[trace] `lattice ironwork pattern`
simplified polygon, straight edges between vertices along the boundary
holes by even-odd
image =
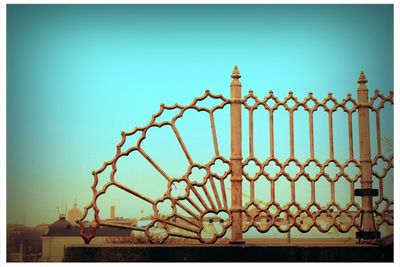
[[[94,180],[92,187],[93,197],[91,202],[85,207],[83,216],[79,221],[82,236],[87,244],[96,236],[96,230],[102,226],[125,228],[143,232],[151,243],[163,243],[170,237],[193,239],[203,243],[214,243],[231,231],[233,222],[230,194],[235,193],[225,185],[232,173],[233,162],[220,154],[214,117],[214,112],[239,103],[248,113],[248,129],[241,129],[248,132],[248,157],[242,159],[243,182],[249,183],[248,201],[242,204],[242,232],[247,233],[251,227],[262,233],[268,232],[273,228],[283,233],[295,228],[304,233],[316,228],[320,232],[325,233],[334,228],[343,233],[348,232],[353,227],[359,231],[363,228],[361,220],[363,207],[354,192],[362,178],[362,163],[355,156],[353,130],[354,116],[362,105],[349,94],[341,102],[334,98],[331,93],[321,101],[317,100],[311,92],[301,101],[290,92],[282,101],[271,91],[261,100],[251,91],[241,99],[231,99],[211,93],[207,90],[203,96],[196,98],[187,106],[176,105],[171,106],[161,105],[159,112],[153,115],[151,121],[144,127],[136,128],[129,132],[122,132],[122,137],[114,157],[100,168],[92,173]],[[387,175],[393,168],[393,154],[387,158],[382,152],[381,123],[380,114],[386,103],[393,104],[393,91],[386,97],[375,90],[375,95],[371,98],[368,106],[377,123],[371,128],[376,129],[377,154],[370,162],[373,179],[379,186],[379,198],[374,202],[373,209],[377,231],[384,222],[393,226],[393,199],[384,194],[384,182],[391,178]],[[141,226],[114,223],[100,219],[97,199],[111,187],[116,187],[150,204],[154,210],[149,225]],[[162,198],[152,199],[115,179],[119,159],[129,156],[134,151],[138,152],[168,183]],[[153,128],[170,127],[184,154],[187,161],[187,171],[182,177],[172,177],[142,148],[142,142],[146,139],[148,130]],[[207,164],[201,164],[194,162],[175,123],[190,109],[208,113],[214,152]],[[256,158],[254,151],[254,112],[258,109],[263,109],[268,112],[269,137],[269,157],[265,159]],[[275,152],[279,149],[275,141],[274,116],[279,107],[283,107],[287,112],[289,119],[289,157],[285,159],[277,157]],[[308,130],[309,142],[309,158],[302,162],[296,157],[294,115],[301,107],[308,115],[308,125],[302,125]],[[344,163],[335,158],[333,122],[334,112],[343,112],[347,118],[347,126],[348,158]],[[329,151],[328,160],[320,161],[315,155],[315,138],[314,115],[320,107],[327,113],[328,147],[317,149],[325,149]],[[330,201],[326,204],[318,203],[316,196],[316,184],[321,179],[326,179],[330,188]],[[310,185],[310,192],[303,192],[310,195],[310,201],[305,205],[300,204],[296,195],[296,187],[303,176]],[[284,180],[290,184],[290,202],[281,204],[276,198],[276,183]],[[348,183],[349,202],[342,206],[336,198],[337,183],[340,178]],[[255,197],[255,183],[262,178],[268,184],[270,201],[264,202]],[[94,213],[94,222],[88,232],[84,222],[90,210]],[[221,103],[210,108],[202,106],[202,100],[216,99]],[[109,178],[104,185],[99,185],[99,177],[107,168],[110,172]],[[163,113],[170,110],[178,111],[170,120],[159,121]],[[140,136],[135,144],[127,147],[127,140],[134,135]],[[224,166],[223,170],[214,168],[216,164]],[[237,69],[236,76],[231,76],[238,80],[240,76]],[[383,162],[385,167],[379,169]]]
[[[376,134],[377,154],[372,160],[372,179],[378,181],[379,197],[374,204],[374,210],[376,213],[376,222],[378,230],[382,224],[386,222],[390,225],[393,225],[393,200],[387,195],[385,195],[384,184],[384,180],[393,179],[393,173],[389,176],[388,173],[393,170],[393,144],[387,144],[392,147],[388,148],[391,155],[387,156],[384,156],[382,149],[381,124],[381,118],[380,114],[386,103],[393,105],[393,92],[390,92],[389,96],[386,97],[379,93],[379,90],[375,90],[374,96],[370,100],[370,107],[371,113],[375,113],[375,123]],[[386,165],[382,168],[377,168],[382,164]],[[388,189],[393,190],[393,187]],[[393,180],[391,182],[393,185]]]
[[[85,242],[89,242],[95,235],[97,228],[101,226],[128,228],[145,233],[151,243],[163,243],[169,236],[196,239],[204,243],[214,243],[216,239],[224,235],[231,224],[230,214],[224,181],[231,172],[230,161],[220,155],[214,121],[214,111],[222,109],[229,104],[229,100],[220,95],[214,95],[207,90],[203,96],[196,98],[189,106],[183,106],[176,104],[172,106],[161,105],[159,112],[154,115],[147,126],[140,128],[136,128],[130,132],[122,132],[122,140],[117,146],[117,152],[113,159],[104,163],[101,168],[93,172],[94,182],[92,186],[93,200],[84,210],[83,219],[87,215],[89,208],[94,211],[95,226],[89,232],[85,234],[83,220],[80,220],[81,234]],[[115,186],[153,205],[154,215],[151,223],[144,227],[104,222],[99,216],[99,209],[96,202],[99,196],[105,193],[110,186]],[[152,199],[118,182],[115,178],[119,158],[128,156],[132,151],[138,151],[167,181],[167,186],[164,197],[157,199]],[[188,161],[188,168],[186,174],[182,177],[174,178],[169,176],[141,146],[149,129],[153,127],[161,128],[166,126],[171,127]],[[175,124],[189,109],[207,112],[209,116],[212,133],[215,154],[208,164],[203,165],[193,162],[190,153],[187,149]],[[98,188],[98,176],[108,167],[112,168],[109,180],[102,188]],[[170,121],[157,122],[157,120],[165,110],[180,110]],[[221,104],[217,105],[210,109],[201,106],[200,101],[210,98],[220,100]],[[123,149],[127,138],[138,133],[140,137],[134,146]],[[226,166],[224,172],[217,171],[212,168],[217,162]],[[212,192],[207,189],[206,184],[211,184]],[[180,188],[184,190],[173,190]]]
[[[359,108],[356,100],[349,94],[342,102],[338,102],[330,93],[320,102],[311,93],[300,102],[291,92],[281,101],[270,91],[268,95],[261,100],[250,91],[244,98],[244,107],[249,111],[249,157],[244,160],[243,164],[244,176],[250,183],[250,197],[243,210],[246,217],[244,232],[248,231],[251,226],[255,227],[259,232],[267,232],[272,227],[276,227],[279,232],[287,232],[294,226],[301,232],[307,232],[314,226],[321,232],[328,232],[332,227],[336,227],[340,232],[348,232],[352,226],[360,230],[360,215],[362,208],[356,201],[354,193],[355,183],[361,179],[360,162],[354,158],[353,131],[353,123],[352,114]],[[253,111],[261,106],[269,112],[269,127],[270,157],[263,161],[254,156],[253,123]],[[289,113],[290,155],[283,163],[275,156],[274,131],[274,113],[281,105]],[[302,106],[308,114],[309,119],[308,124],[310,149],[309,153],[310,157],[304,162],[300,162],[295,156],[294,137],[294,113]],[[343,165],[335,159],[334,148],[333,123],[332,115],[340,109],[348,115],[348,130],[349,158]],[[314,155],[314,132],[315,134],[313,115],[320,106],[328,115],[329,143],[329,159],[321,163]],[[305,207],[296,201],[296,183],[300,177],[305,177],[311,184],[311,200]],[[341,176],[350,183],[350,201],[345,206],[341,206],[335,199],[335,184]],[[271,201],[267,203],[262,203],[254,197],[255,180],[266,179],[270,184],[270,191]],[[281,179],[286,179],[290,184],[291,201],[285,205],[276,201],[275,183]],[[316,182],[324,177],[330,184],[330,202],[326,205],[322,205],[316,201]],[[258,172],[248,173],[245,168],[250,165],[257,166]],[[327,171],[332,165],[337,171]],[[313,165],[313,170],[307,170]]]

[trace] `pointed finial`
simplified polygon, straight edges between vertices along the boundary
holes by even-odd
[[[366,77],[363,71],[361,71],[358,81],[359,84],[365,84],[369,81],[366,79]]]
[[[231,75],[231,78],[238,79],[241,77],[239,70],[237,66],[236,64]]]

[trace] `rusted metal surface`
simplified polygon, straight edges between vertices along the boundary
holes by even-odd
[[[393,224],[393,200],[383,194],[384,184],[388,171],[393,168],[393,155],[389,158],[382,155],[381,138],[380,113],[386,102],[393,104],[393,92],[387,98],[375,91],[375,95],[368,101],[367,81],[364,74],[359,75],[358,102],[350,94],[340,102],[330,94],[320,102],[310,93],[301,101],[290,92],[282,101],[271,92],[261,100],[250,91],[242,98],[239,69],[235,66],[232,76],[230,99],[212,94],[207,90],[203,96],[194,99],[192,103],[186,106],[176,104],[172,106],[161,105],[160,109],[145,127],[136,128],[130,132],[122,132],[122,140],[117,146],[116,155],[99,169],[93,172],[94,182],[92,186],[93,197],[79,222],[83,239],[88,243],[94,238],[98,227],[105,226],[128,228],[144,233],[151,243],[162,243],[170,237],[197,240],[202,243],[214,243],[230,231],[230,243],[244,243],[243,235],[252,227],[263,234],[273,228],[283,233],[295,228],[304,233],[308,232],[314,227],[324,234],[334,228],[343,233],[348,232],[353,227],[360,231],[376,231],[384,223]],[[144,227],[112,223],[100,219],[97,200],[110,186],[114,186],[152,205],[154,213],[150,224]],[[115,175],[119,158],[128,156],[133,151],[139,152],[167,182],[167,187],[163,198],[152,199],[117,181]],[[182,177],[172,178],[141,146],[150,128],[170,126],[188,162],[188,169]],[[208,113],[209,117],[214,154],[207,164],[194,163],[175,122],[191,109]],[[254,111],[258,108],[264,108],[268,113],[270,156],[262,161],[256,157],[254,151]],[[280,148],[275,146],[274,112],[282,106],[289,114],[289,157],[281,162],[275,153]],[[296,158],[294,114],[300,106],[308,113],[308,126],[309,144],[309,158],[302,163]],[[333,115],[339,108],[347,115],[347,123],[348,159],[342,164],[335,158],[333,122]],[[231,156],[228,160],[220,154],[214,116],[216,110],[227,108],[230,105],[231,149]],[[322,163],[315,156],[315,141],[314,114],[321,106],[328,116],[328,147],[319,149],[327,149],[330,157]],[[372,189],[372,179],[378,179],[380,197],[374,204],[371,196],[362,196],[362,206],[356,201],[354,192],[357,183],[361,181],[361,188]],[[322,205],[316,201],[316,182],[324,177],[329,182],[331,199],[328,204]],[[310,184],[310,202],[303,207],[296,199],[296,188],[300,177],[304,177]],[[342,176],[349,184],[349,193],[350,202],[342,207],[335,198],[336,183]],[[259,179],[265,179],[270,185],[270,201],[262,204],[255,198],[255,182]],[[371,160],[370,143],[369,112],[374,112],[376,117],[377,144],[378,150],[377,155]],[[248,129],[242,129],[242,108],[248,111],[249,154],[248,158],[242,158],[242,131]],[[279,203],[276,197],[276,183],[285,178],[290,184],[290,202],[285,204]],[[360,160],[354,157],[353,116],[358,113]],[[94,223],[89,233],[84,232],[84,222],[90,210],[94,212]],[[242,204],[242,184],[244,180],[250,184],[249,202]],[[99,176],[107,168],[111,168],[109,180],[103,187],[98,186]],[[157,121],[165,110],[175,110],[180,111],[169,121]],[[209,98],[219,100],[220,104],[210,108],[200,107],[199,102]],[[202,169],[206,173],[201,181],[192,181],[191,176],[194,169]],[[227,166],[227,170],[221,175],[211,170],[218,160]],[[126,139],[138,133],[140,137],[134,146],[124,149]],[[205,228],[217,219],[219,230],[210,235]],[[184,183],[185,193],[178,195],[172,193],[172,189],[180,183]],[[388,165],[382,173],[378,173],[374,168],[381,159]],[[255,175],[250,175],[246,170],[251,163],[259,168]],[[300,169],[294,176],[286,170],[292,163]],[[280,169],[274,174],[268,172],[267,168],[272,163]],[[320,170],[312,176],[307,170],[311,164]],[[333,163],[339,170],[334,176],[327,169]],[[354,175],[350,175],[346,169],[351,165],[359,171]],[[159,206],[166,205],[170,207],[170,213],[162,212]],[[231,192],[225,186],[225,181],[230,176]],[[231,204],[227,198],[227,193],[231,193]]]
[[[113,159],[104,163],[101,168],[93,172],[94,182],[92,186],[93,198],[90,204],[84,209],[84,213],[79,223],[81,227],[81,234],[87,244],[95,237],[96,229],[101,226],[121,227],[144,232],[151,243],[162,243],[169,237],[178,237],[198,240],[204,243],[214,243],[216,239],[224,235],[231,224],[231,215],[227,200],[224,181],[231,172],[230,161],[219,154],[218,143],[216,137],[213,114],[216,110],[221,109],[228,105],[230,101],[221,95],[215,95],[206,90],[204,95],[196,99],[186,107],[176,104],[172,106],[161,105],[159,112],[154,115],[147,126],[135,129],[130,132],[122,132],[122,140],[117,146],[117,152]],[[144,227],[133,226],[109,223],[100,219],[97,199],[112,185],[133,195],[152,205],[154,212],[154,218],[148,226]],[[121,157],[128,156],[132,151],[137,151],[165,178],[168,183],[164,197],[157,199],[152,199],[114,180],[118,161]],[[189,167],[185,175],[179,178],[171,178],[141,146],[149,129],[153,127],[162,127],[167,125],[171,127],[189,163]],[[208,164],[203,165],[194,163],[175,124],[178,119],[183,116],[186,111],[191,109],[208,112],[212,131],[215,155],[211,159]],[[227,219],[221,224],[222,230],[211,238],[205,238],[202,232],[207,222],[207,218],[216,214],[224,214]],[[102,188],[98,188],[98,176],[110,165],[112,169],[109,181]],[[89,233],[84,232],[84,221],[90,209],[93,210],[95,223]],[[180,110],[171,121],[155,122],[164,111],[175,109]],[[201,101],[207,98],[219,99],[222,103],[209,109],[196,105]],[[123,151],[122,147],[128,137],[137,133],[141,135],[136,145]],[[189,178],[194,168],[204,169],[206,173],[202,182],[193,181]],[[221,161],[227,166],[227,171],[221,175],[212,172],[212,167],[217,161]],[[185,183],[185,194],[177,196],[172,196],[171,191],[176,183]],[[168,214],[161,214],[158,206],[164,203],[170,204],[172,212]],[[209,192],[206,186],[209,183],[214,191]],[[209,194],[214,194],[217,201],[213,201]],[[216,186],[221,187],[219,195]],[[207,199],[203,198],[201,192],[205,195]]]
[[[290,147],[290,157],[284,162],[280,162],[274,154],[275,148],[273,137],[274,129],[270,127],[270,156],[263,163],[253,155],[253,133],[249,128],[250,148],[250,155],[243,163],[243,169],[252,161],[258,166],[260,171],[252,178],[244,171],[244,176],[250,183],[250,190],[254,193],[254,180],[265,178],[271,183],[271,201],[267,203],[265,207],[260,207],[254,198],[254,194],[250,194],[250,201],[244,206],[243,210],[249,220],[243,232],[248,231],[252,226],[261,232],[266,232],[272,227],[276,227],[279,232],[288,232],[292,227],[296,227],[300,232],[307,232],[314,226],[321,232],[328,232],[332,227],[336,227],[340,232],[347,232],[353,226],[359,229],[361,224],[356,220],[360,215],[361,208],[354,198],[354,185],[361,176],[361,172],[352,180],[344,170],[352,162],[359,168],[360,164],[353,156],[352,123],[351,114],[357,110],[358,106],[356,102],[350,95],[340,103],[330,94],[321,102],[314,98],[311,92],[303,101],[299,101],[291,92],[280,102],[271,90],[264,99],[260,100],[251,91],[244,98],[244,105],[250,115],[250,128],[252,127],[252,112],[260,106],[268,110],[271,127],[274,115],[279,106],[283,106],[289,113]],[[332,114],[340,107],[348,114],[349,134],[349,159],[342,165],[335,159],[333,142],[334,143],[332,120]],[[306,162],[302,163],[295,156],[293,119],[294,113],[299,107],[303,107],[309,115],[310,157]],[[314,157],[314,137],[313,114],[321,106],[328,114],[329,144],[329,159],[322,163]],[[335,200],[335,183],[341,176],[346,178],[351,186],[350,195],[352,201],[342,208]],[[311,183],[311,200],[304,208],[296,201],[295,192],[296,183],[302,175]],[[322,177],[326,177],[331,186],[331,200],[327,205],[323,206],[316,201],[315,190],[316,182]],[[276,201],[275,183],[279,179],[287,179],[290,183],[290,189],[291,201],[284,206]],[[272,177],[265,169],[272,161],[281,170]],[[340,170],[334,177],[330,177],[326,169],[330,163],[334,163]],[[301,170],[293,177],[285,170],[292,162]],[[315,176],[311,176],[305,169],[313,162],[320,170]],[[345,217],[352,222],[344,227],[341,221]],[[269,218],[263,226],[259,223],[261,218]],[[355,105],[350,109],[345,107],[349,101]],[[255,104],[248,105],[247,101],[251,98]],[[330,107],[326,106],[330,100],[334,105]],[[293,106],[287,105],[290,100],[294,102]],[[274,105],[268,105],[269,100],[273,100]],[[314,102],[313,106],[308,105],[309,101]],[[277,220],[280,216],[284,220]],[[307,221],[306,225],[301,221]],[[270,211],[273,206],[273,212]]]
[[[389,225],[393,225],[393,199],[391,199],[386,195],[384,193],[384,179],[389,179],[388,174],[389,171],[393,170],[393,149],[389,157],[385,157],[382,152],[381,124],[380,119],[380,114],[386,103],[393,104],[393,91],[391,91],[389,96],[386,97],[380,94],[378,90],[375,90],[374,95],[370,98],[369,107],[373,114],[375,112],[376,122],[375,127],[377,132],[376,136],[377,150],[377,154],[372,160],[371,164],[372,180],[376,179],[378,181],[379,197],[373,204],[373,210],[375,213],[375,218],[376,228],[379,229],[386,221]],[[377,165],[381,159],[386,165],[386,166],[381,173],[375,170]],[[393,190],[393,187],[389,189]],[[393,179],[393,175],[391,178]]]
[[[370,134],[369,104],[368,101],[368,89],[366,86],[367,80],[363,72],[361,72],[358,82],[359,86],[357,90],[359,107],[358,110],[359,137],[360,157],[359,161],[361,166],[361,189],[372,189],[372,176],[371,174],[372,170],[371,157]],[[362,196],[362,213],[361,221],[363,230],[367,232],[371,232],[376,231],[375,227],[374,216],[372,208],[372,196]]]
[[[243,172],[242,163],[242,107],[241,84],[239,80],[241,76],[236,65],[231,76],[233,79],[230,86],[231,114],[230,112],[231,126],[231,189],[231,199],[232,204],[230,210],[232,214],[232,232],[231,243],[245,243],[242,239],[242,170]]]

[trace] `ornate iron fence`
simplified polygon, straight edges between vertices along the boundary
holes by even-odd
[[[118,145],[114,158],[104,164],[100,169],[93,171],[92,200],[85,208],[83,216],[78,222],[81,228],[81,235],[87,244],[95,237],[97,228],[104,226],[126,228],[145,233],[150,243],[162,243],[169,237],[193,239],[205,243],[214,243],[229,232],[231,243],[244,243],[243,234],[253,227],[262,233],[268,232],[273,226],[280,232],[289,232],[293,227],[306,234],[314,227],[324,234],[334,228],[343,233],[347,232],[353,227],[357,229],[357,237],[364,239],[375,239],[380,237],[379,230],[383,223],[393,225],[393,201],[390,196],[384,195],[384,182],[393,167],[393,156],[385,157],[382,152],[381,125],[380,114],[386,102],[393,104],[393,91],[386,97],[375,91],[375,95],[368,102],[368,92],[365,75],[361,73],[358,82],[358,101],[352,98],[350,93],[341,103],[330,94],[320,102],[311,93],[300,102],[291,92],[281,101],[271,92],[261,100],[250,91],[246,96],[242,97],[239,69],[235,66],[232,76],[230,99],[207,92],[185,107],[177,104],[171,106],[161,105],[160,109],[145,127],[137,128],[130,132],[122,132],[122,140]],[[153,214],[150,219],[150,223],[145,226],[107,221],[100,218],[97,199],[111,187],[115,187],[136,197],[152,206]],[[166,180],[166,185],[164,197],[153,199],[118,181],[115,176],[119,159],[129,156],[134,151],[138,153]],[[172,177],[142,148],[142,142],[146,139],[148,130],[152,128],[170,127],[184,154],[188,164],[187,172],[182,177]],[[193,160],[175,123],[189,110],[208,113],[213,143],[214,155],[207,164],[199,164]],[[254,109],[263,108],[269,113],[269,144],[270,156],[264,160],[257,158],[254,152]],[[276,147],[274,137],[274,112],[281,106],[289,113],[289,138],[290,156],[283,162],[275,155]],[[294,138],[294,114],[301,106],[308,115],[309,157],[305,162],[300,162],[296,157]],[[321,106],[328,115],[329,157],[326,161],[319,161],[315,156],[315,139],[314,114]],[[333,113],[340,109],[347,115],[348,159],[342,164],[335,157],[333,127]],[[228,107],[230,106],[231,153],[230,160],[220,154],[214,116],[214,112]],[[310,183],[310,201],[305,205],[301,205],[296,199],[296,184],[302,176]],[[327,204],[323,205],[316,200],[316,182],[324,178],[329,182],[331,199]],[[336,184],[339,179],[345,179],[349,184],[349,202],[345,205],[340,205],[335,197]],[[242,110],[247,110],[249,115],[248,132],[249,156],[243,159],[242,154]],[[277,201],[275,184],[282,179],[290,183],[290,200],[287,204]],[[264,202],[255,197],[255,182],[263,178],[270,186],[270,201]],[[370,129],[370,112],[375,112],[377,155],[371,160]],[[359,160],[354,156],[353,117],[358,112]],[[249,201],[243,204],[242,181],[249,182]],[[167,121],[159,121],[163,112],[176,109],[177,114]],[[107,168],[111,171],[104,185],[99,185],[99,177]],[[207,99],[213,99],[220,102],[209,109],[200,104]],[[134,135],[139,136],[134,144],[127,147],[127,139]],[[92,210],[94,218],[93,223],[87,222],[88,210]],[[383,170],[376,170],[379,161],[387,164]],[[230,176],[230,204],[228,200],[229,193],[226,182]],[[373,178],[378,182],[378,190],[372,188]],[[361,205],[356,200],[356,196],[362,197]],[[374,202],[372,198],[379,195],[379,199]],[[361,188],[356,188],[357,183],[361,183]],[[216,169],[216,165],[225,167]]]

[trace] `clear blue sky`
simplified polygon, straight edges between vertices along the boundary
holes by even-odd
[[[390,5],[167,5],[7,5],[7,222],[20,223],[25,213],[28,225],[53,221],[57,218],[56,208],[64,199],[70,208],[75,197],[82,208],[91,198],[92,170],[99,168],[103,162],[112,158],[122,130],[126,131],[147,124],[152,114],[158,111],[160,103],[172,104],[176,102],[186,105],[207,89],[229,96],[230,75],[234,65],[238,65],[242,75],[243,93],[251,88],[261,98],[271,89],[282,99],[291,90],[302,100],[311,89],[319,100],[326,97],[329,90],[341,101],[350,91],[355,97],[359,72],[364,69],[369,81],[370,93],[377,87],[387,95],[393,88],[393,9]],[[393,134],[393,115],[389,113],[383,122],[387,137]],[[189,124],[181,127],[191,129]]]

